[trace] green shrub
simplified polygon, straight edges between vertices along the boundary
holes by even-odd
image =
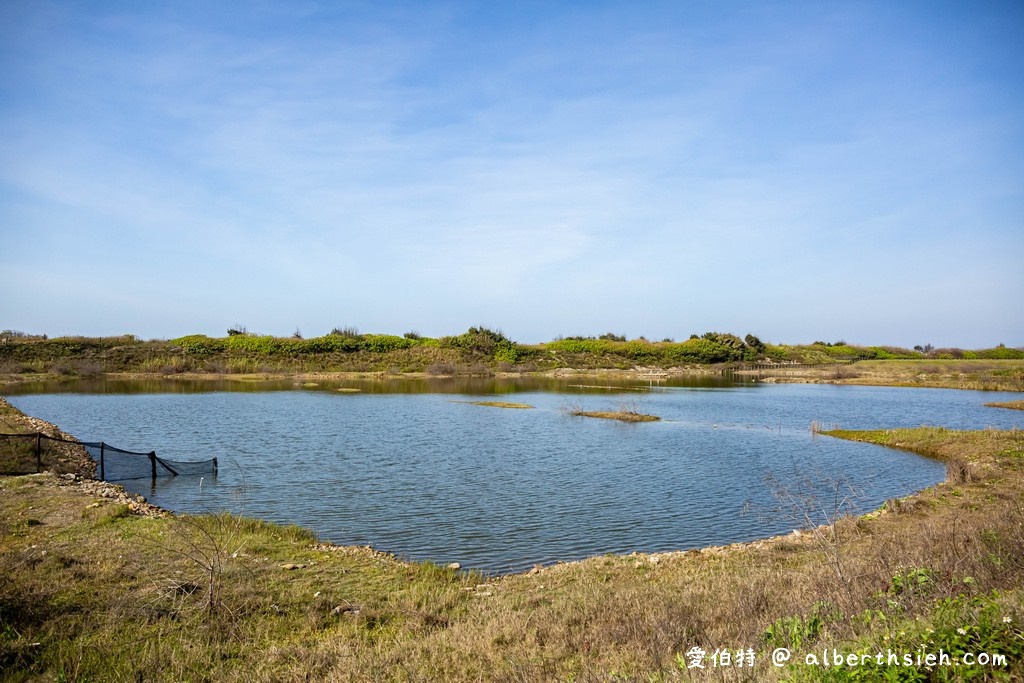
[[[873,350],[862,347],[856,347],[845,344],[843,345],[831,345],[819,349],[830,357],[843,360],[862,359],[870,359],[875,358],[876,354]]]
[[[744,342],[738,337],[729,333],[707,332],[700,338],[714,342],[724,347],[730,348],[741,352],[745,346]]]
[[[208,337],[205,335],[198,334],[194,335],[189,335],[172,340],[171,343],[182,348],[186,353],[194,355],[205,355],[220,352],[226,348],[223,339],[217,339]]]
[[[714,340],[706,338],[691,338],[684,342],[672,346],[665,350],[667,356],[676,361],[692,363],[702,363],[706,364],[733,361],[742,359],[742,349],[726,346]]]
[[[508,345],[499,345],[496,349],[493,355],[494,360],[501,363],[515,364],[520,359],[520,350],[518,346],[514,344]]]
[[[797,649],[815,640],[821,632],[824,624],[821,618],[817,615],[806,618],[799,616],[791,616],[778,619],[766,629],[761,638],[765,645],[772,649],[781,647]]]
[[[361,343],[360,339],[352,337],[332,334],[320,337],[306,339],[295,345],[295,351],[299,353],[310,354],[340,352],[344,353],[358,351],[361,347]]]
[[[1017,622],[998,602],[998,592],[976,597],[961,596],[937,601],[931,620],[898,620],[889,624],[883,637],[884,648],[876,642],[838,649],[857,657],[859,664],[852,666],[793,667],[794,679],[842,682],[854,681],[1006,680],[1012,680],[1006,667],[1015,667],[1024,655],[1024,633]],[[979,653],[996,654],[1005,658],[1005,665],[996,664],[966,665],[962,659],[967,652],[976,657]],[[942,652],[949,658],[950,663],[960,661],[960,666],[945,665],[931,666],[915,657]],[[923,575],[913,573],[910,580],[916,585]],[[873,614],[865,613],[862,618],[867,622],[873,620]],[[878,661],[878,654],[883,652],[882,661]],[[893,652],[894,662],[887,661]]]
[[[778,345],[766,344],[763,352],[764,356],[776,362],[790,361],[799,359],[799,355],[795,353],[792,347]]]
[[[300,340],[288,340],[267,336],[241,335],[233,335],[224,340],[226,348],[233,351],[243,351],[269,355],[288,350]]]
[[[635,360],[648,360],[653,358],[659,354],[657,348],[652,344],[645,340],[634,340],[625,343],[623,346],[623,351],[626,356]]]
[[[410,338],[384,334],[380,335],[365,335],[362,339],[360,346],[367,351],[379,353],[384,353],[415,346],[417,342]]]
[[[545,349],[555,351],[559,351],[569,353],[588,353],[598,355],[604,355],[615,352],[616,348],[621,344],[607,340],[580,339],[567,338],[551,342],[545,345]]]
[[[935,582],[933,573],[930,569],[924,568],[909,568],[895,573],[891,580],[891,585],[890,592],[895,595],[908,594],[915,594],[927,591]]]
[[[457,348],[477,355],[492,356],[500,348],[507,348],[514,347],[514,343],[499,331],[495,331],[482,327],[471,327],[463,335],[444,337],[440,339],[442,348]]]
[[[998,347],[976,351],[977,357],[982,359],[993,360],[1013,360],[1024,359],[1024,351],[1018,349],[1010,348],[1000,345]]]

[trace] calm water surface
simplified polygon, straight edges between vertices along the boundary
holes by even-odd
[[[560,381],[361,384],[359,393],[339,392],[340,383],[298,388],[291,383],[245,385],[178,383],[122,384],[110,383],[25,387],[8,399],[22,411],[55,423],[80,438],[185,461],[217,456],[222,466],[217,479],[186,477],[121,482],[156,504],[179,511],[200,512],[228,509],[251,516],[312,527],[323,540],[344,544],[368,544],[413,559],[427,559],[497,572],[605,553],[653,552],[735,542],[789,531],[800,523],[780,501],[816,496],[826,514],[835,490],[848,494],[862,512],[943,479],[943,465],[908,453],[811,435],[811,421],[855,429],[931,425],[962,429],[1024,427],[1024,413],[983,407],[985,401],[1020,399],[1023,395],[948,390],[800,385],[730,384],[716,378],[675,386],[636,383],[601,389]],[[625,407],[662,416],[662,423],[629,424],[568,416],[568,408],[615,409]],[[503,400],[532,404],[533,410],[492,409],[464,401]]]

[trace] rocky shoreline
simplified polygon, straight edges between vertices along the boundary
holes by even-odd
[[[73,471],[61,473],[50,471],[28,476],[50,476],[55,477],[59,485],[91,497],[103,499],[118,504],[126,505],[130,513],[149,517],[166,516],[172,513],[147,502],[143,496],[129,493],[120,485],[100,480],[95,477],[96,465],[85,449],[66,442],[76,442],[77,438],[63,431],[55,425],[44,420],[27,415],[19,411],[0,396],[0,409],[4,410],[7,425],[14,423],[20,428],[16,433],[40,433],[63,441],[54,443],[61,456],[60,469],[72,469]]]

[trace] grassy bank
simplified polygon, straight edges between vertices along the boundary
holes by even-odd
[[[322,546],[309,531],[229,516],[164,517],[135,514],[144,510],[81,483],[49,475],[0,478],[0,674],[6,680],[347,681],[475,680],[516,681],[843,680],[968,680],[1019,680],[1024,673],[1024,507],[1024,432],[919,429],[831,434],[915,451],[947,462],[948,482],[863,517],[837,517],[833,524],[751,544],[651,555],[608,556],[543,568],[516,576],[488,577],[429,564],[410,564],[369,549]],[[833,649],[843,653],[917,652],[920,646],[928,652],[986,652],[1007,657],[1005,666],[976,666],[927,672],[922,665],[877,672],[872,666],[823,668],[804,665],[805,655]],[[782,493],[780,505],[796,520],[822,503]],[[773,649],[790,648],[795,663],[779,668],[769,662]],[[737,668],[735,652],[753,651],[753,668]],[[728,649],[731,665],[712,665],[712,654]],[[703,669],[690,667],[699,651],[704,650]],[[25,418],[9,412],[5,418],[22,425]]]
[[[839,384],[941,388],[995,391],[1024,391],[1024,361],[1020,360],[940,359],[893,360],[868,360],[839,365],[809,366],[792,365],[740,370],[740,374],[759,378],[763,381],[832,383]]]
[[[95,463],[81,447],[65,441],[74,441],[74,437],[64,433],[55,426],[40,420],[25,416],[0,396],[0,476],[36,473],[42,469],[60,474],[71,473],[92,478],[96,473]],[[34,434],[39,433],[54,439],[22,438],[10,437],[5,435]]]
[[[732,334],[710,332],[681,341],[634,339],[606,335],[601,338],[564,338],[541,344],[521,344],[487,328],[471,328],[462,334],[429,339],[418,335],[361,334],[351,329],[308,339],[239,333],[220,338],[191,334],[170,340],[140,340],[131,335],[104,338],[68,337],[50,339],[9,333],[0,337],[0,381],[88,377],[117,373],[168,376],[320,375],[327,373],[382,373],[393,375],[416,373],[439,376],[509,373],[547,373],[566,369],[650,374],[652,370],[662,374],[714,373],[757,365],[750,373],[785,381],[819,381],[1024,390],[1024,351],[1002,347],[981,350],[939,349],[926,352],[883,346],[862,347],[844,344],[768,345],[749,334],[744,340]]]

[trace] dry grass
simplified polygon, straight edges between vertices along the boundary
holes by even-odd
[[[84,450],[76,444],[42,438],[0,437],[0,475],[25,474],[35,473],[41,469],[61,473],[76,473],[86,476],[95,476],[95,464]],[[27,417],[0,396],[0,434],[22,434],[27,435],[39,433],[59,439],[74,440],[55,426],[39,419]]]
[[[23,414],[12,406],[4,399],[0,396],[0,433],[14,434],[21,433],[28,433],[36,430],[29,424]]]
[[[535,407],[529,404],[497,401],[451,401],[457,403],[463,403],[473,405],[511,409],[532,409]]]
[[[995,407],[1019,410],[1024,410],[1024,401],[1009,401],[1007,402],[989,402],[983,405],[990,407]]]
[[[796,657],[828,647],[850,652],[914,649],[929,637],[950,649],[949,640],[985,633],[985,648],[1011,655],[1007,675],[1024,676],[1024,582],[1024,432],[922,429],[831,434],[920,452],[950,463],[951,481],[862,517],[836,517],[830,525],[748,544],[662,554],[597,557],[503,577],[486,577],[427,564],[410,564],[368,549],[323,547],[306,531],[227,516],[157,519],[137,517],[49,476],[0,478],[0,677],[6,680],[431,681],[601,681],[838,680],[836,672],[799,665],[779,670],[768,662],[773,647],[792,647]],[[690,649],[754,649],[755,669],[687,667]],[[987,681],[992,670],[960,668],[957,675],[976,674]]]
[[[627,422],[646,422],[659,421],[661,418],[655,415],[645,414],[630,410],[606,411],[588,411],[576,409],[569,412],[574,416],[578,416],[622,421]]]
[[[881,361],[859,361],[849,367],[859,376],[848,379],[843,383],[933,387],[981,390],[1024,391],[1024,361],[1016,360],[885,360]]]
[[[842,384],[925,387],[1001,391],[1024,391],[1024,360],[962,360],[923,359],[919,360],[866,360],[840,366],[807,367],[798,365],[780,365],[774,368],[740,371],[741,375],[756,375],[767,381],[800,382],[824,382]]]

